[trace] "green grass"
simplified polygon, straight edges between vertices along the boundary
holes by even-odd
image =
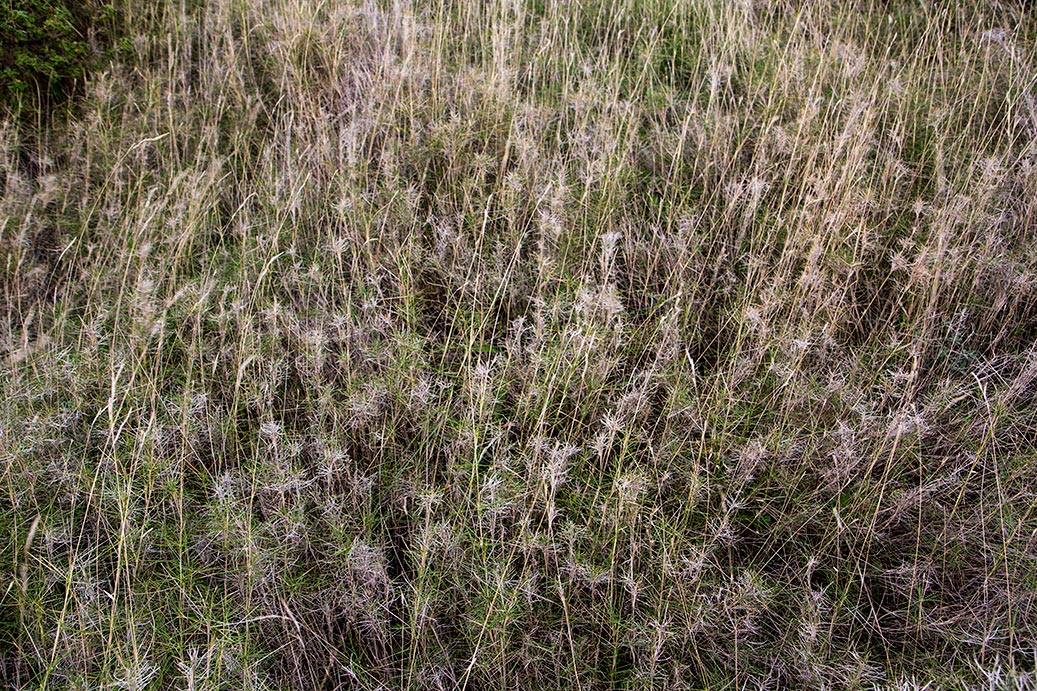
[[[682,2],[370,3],[269,0],[151,3],[122,0],[113,11],[121,49],[83,79],[73,106],[28,118],[9,107],[0,128],[0,676],[10,688],[634,689],[877,688],[1023,689],[1034,685],[1037,503],[1037,176],[1037,16],[1018,3],[882,9],[878,4]]]

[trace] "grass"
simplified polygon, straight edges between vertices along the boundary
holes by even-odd
[[[885,688],[1031,689],[1037,662],[1037,205],[1037,18],[1024,4],[886,5],[863,3],[588,2],[434,3],[269,0],[150,3],[123,0],[117,8],[120,57],[86,79],[76,103],[28,128],[10,111],[0,126],[0,358],[0,675],[10,688],[644,689]]]

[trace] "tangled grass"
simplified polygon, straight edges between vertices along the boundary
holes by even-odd
[[[0,676],[10,688],[643,689],[1032,689],[1037,651],[1037,16],[1024,4],[608,0],[481,3],[321,0],[122,1],[126,56],[89,80],[74,111],[26,131],[9,112],[0,134],[0,480]]]

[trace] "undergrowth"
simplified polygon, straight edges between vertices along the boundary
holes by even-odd
[[[0,676],[10,688],[642,689],[1033,688],[1037,628],[1037,19],[1024,4],[657,1],[438,3],[267,0],[149,3],[119,2],[120,56],[85,79],[73,114],[28,131],[12,114],[0,127],[0,479]]]

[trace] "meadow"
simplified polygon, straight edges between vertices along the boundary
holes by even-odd
[[[46,109],[6,103],[0,119],[0,683],[9,689],[589,689],[1033,689],[1037,682],[1037,12],[1026,3],[659,0],[433,0],[120,0],[111,18],[120,49],[79,81],[70,101]]]

